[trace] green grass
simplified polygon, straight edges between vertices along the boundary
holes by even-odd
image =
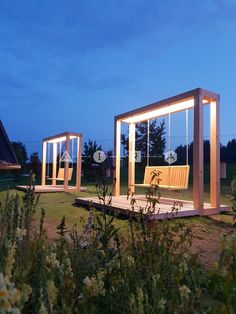
[[[62,217],[65,216],[67,225],[68,227],[72,227],[76,223],[79,225],[80,222],[86,220],[90,212],[87,209],[80,207],[74,205],[75,197],[87,197],[96,195],[96,191],[95,186],[89,185],[87,192],[73,193],[44,193],[40,194],[38,209],[42,208],[45,209],[45,223],[51,225],[48,227],[56,227],[59,223]],[[121,219],[115,218],[115,222],[116,226],[123,230],[127,228],[127,219]],[[0,202],[3,203],[7,193],[6,191],[0,191]],[[9,191],[10,195],[18,194],[22,196],[24,192],[18,191],[13,189]],[[38,210],[36,217],[39,218],[40,216],[40,210]]]
[[[74,206],[74,201],[76,197],[83,197],[96,196],[95,184],[90,183],[82,179],[82,185],[88,188],[88,192],[76,193],[44,193],[40,195],[39,208],[44,208],[46,212],[46,221],[51,225],[57,225],[62,217],[65,215],[68,226],[71,226],[76,223],[79,223],[81,219],[86,220],[89,211],[83,208]],[[26,184],[27,180],[28,179],[17,174],[11,173],[13,174],[1,176],[0,185],[0,201],[2,201],[6,195],[7,185],[11,188],[18,184]],[[228,165],[227,174],[229,179],[221,181],[221,203],[226,205],[229,203],[228,199],[228,195],[230,192],[230,181],[236,171],[236,165]],[[169,197],[179,199],[188,200],[192,200],[192,190],[191,177],[190,180],[189,190],[176,191],[161,190],[161,197]],[[127,194],[127,169],[122,169],[121,176],[121,194]],[[209,173],[209,167],[205,166],[205,201],[209,203],[209,185],[208,181]],[[123,219],[115,219],[116,225],[122,229],[126,228],[127,224],[127,220]],[[232,223],[232,218],[233,217],[221,214],[217,219],[224,221],[228,223]],[[136,182],[141,182],[143,175],[143,169],[137,169],[136,174]],[[185,220],[193,223],[205,218],[194,217],[185,219]],[[145,189],[137,189],[135,194],[145,194]],[[12,189],[9,193],[17,193],[21,195],[24,193]],[[112,189],[112,181],[111,178],[109,188]],[[37,180],[36,184],[39,184],[39,180]]]
[[[65,216],[68,227],[70,227],[76,223],[79,224],[81,220],[86,220],[89,213],[87,209],[80,207],[75,206],[74,203],[76,197],[91,197],[96,195],[96,189],[94,185],[90,184],[91,185],[87,185],[88,190],[87,192],[73,193],[41,193],[39,200],[39,208],[44,208],[45,210],[46,216],[45,220],[48,225],[49,223],[49,228],[56,228],[62,217]],[[192,192],[192,188],[187,189],[189,190],[183,191],[162,191],[162,196],[183,199],[191,199]],[[199,223],[203,224],[207,222],[207,218],[201,217],[190,217],[184,219],[186,223],[194,224]],[[217,221],[221,221],[227,223],[233,224],[233,217],[226,214],[219,214],[221,215],[214,216]],[[128,222],[127,219],[121,219],[115,218],[115,223],[120,229],[125,230]],[[228,202],[227,197],[228,189],[222,189],[222,200],[226,203]],[[3,202],[6,195],[6,191],[0,191],[0,201]],[[22,196],[24,192],[17,191],[13,189],[8,192],[11,194],[17,193]],[[121,188],[123,194],[127,192],[127,187],[123,185]],[[209,200],[209,194],[210,193],[206,192],[206,200]],[[38,211],[37,217],[38,219],[40,215],[40,211]],[[144,193],[144,189],[143,191],[139,191],[140,193]],[[112,187],[110,184],[110,191]]]

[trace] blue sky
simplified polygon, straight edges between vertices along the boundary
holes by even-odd
[[[235,121],[236,53],[236,0],[193,0],[163,1],[119,0],[96,1],[70,0],[66,1],[56,0],[4,0],[0,0],[0,115],[11,139],[24,142],[30,152],[41,150],[41,138],[65,131],[73,131],[82,132],[86,141],[88,138],[95,139],[107,149],[112,148],[113,142],[113,116],[118,114],[197,87],[202,87],[220,93],[222,98],[221,105],[221,131],[223,143],[236,135]],[[175,127],[175,134],[184,135],[183,119],[179,118]]]

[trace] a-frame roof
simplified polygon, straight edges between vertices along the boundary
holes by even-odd
[[[17,159],[9,139],[5,129],[0,119],[0,170],[20,169],[21,167],[18,163]]]

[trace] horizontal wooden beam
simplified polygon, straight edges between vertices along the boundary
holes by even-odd
[[[207,100],[209,101],[216,100],[219,98],[219,94],[204,89],[198,88],[171,97],[158,101],[142,107],[116,116],[115,119],[117,120],[121,120],[130,118],[134,116],[135,115],[139,115],[147,113],[151,111],[169,106],[169,105],[195,98],[196,96],[201,94],[203,100]]]

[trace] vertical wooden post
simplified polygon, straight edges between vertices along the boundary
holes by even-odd
[[[64,168],[65,166],[64,171],[64,191],[67,192],[68,192],[68,181],[69,165],[69,160],[68,160],[70,152],[70,139],[68,134],[66,137],[66,147],[65,152],[66,156],[65,154]]]
[[[82,136],[77,138],[77,147],[76,162],[77,166],[76,167],[76,190],[79,191],[80,191],[81,183],[81,170],[82,154]],[[73,156],[72,157],[73,159]]]
[[[114,126],[114,171],[113,176],[116,180],[116,182],[113,193],[113,196],[120,196],[120,157],[121,159],[120,153],[121,135],[121,121],[115,119]]]
[[[45,186],[46,182],[46,159],[47,155],[46,157],[47,149],[47,142],[43,142],[42,149],[42,177],[41,182],[42,186]]]
[[[129,154],[128,173],[128,188],[129,188],[131,192],[135,192],[135,185],[134,187],[135,181],[135,125],[136,124],[132,123],[130,124],[129,125]]]
[[[202,92],[200,89],[199,92],[194,98],[194,130],[193,153],[193,198],[194,208],[199,210],[199,214],[202,215],[204,214],[204,171],[203,164],[204,166],[203,145],[203,99]]]
[[[57,183],[56,179],[57,175],[57,143],[53,143],[53,157],[52,172],[52,176],[53,180],[52,181],[52,185],[56,185]]]
[[[220,107],[220,99],[218,98],[217,100],[210,103],[210,199],[211,207],[216,209],[216,212],[220,212],[220,113],[219,115]]]

